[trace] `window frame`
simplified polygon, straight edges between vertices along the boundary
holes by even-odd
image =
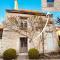
[[[47,2],[54,2],[54,0],[47,0]]]
[[[59,41],[60,39],[60,34],[58,37]]]
[[[49,1],[51,0],[47,0],[47,7],[54,7],[54,0]]]
[[[0,28],[0,39],[2,39],[3,29],[4,28]]]
[[[21,21],[20,25],[21,24],[20,26],[22,30],[26,30],[27,28],[27,21]]]

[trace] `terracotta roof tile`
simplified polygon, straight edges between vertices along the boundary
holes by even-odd
[[[45,13],[35,12],[37,11],[25,10],[19,10],[21,11],[17,10],[6,10],[6,12],[11,13],[15,13],[24,14],[35,15],[39,15],[46,16],[46,14]]]

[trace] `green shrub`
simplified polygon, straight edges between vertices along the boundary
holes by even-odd
[[[28,52],[29,59],[38,59],[39,57],[39,51],[37,49],[33,48],[31,48]]]
[[[5,52],[4,50],[3,57],[3,59],[6,60],[11,60],[16,58],[17,57],[16,52],[16,50],[11,48],[9,50],[8,48]]]

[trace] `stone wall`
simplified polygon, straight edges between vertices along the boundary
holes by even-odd
[[[17,48],[18,44],[17,45],[19,38],[19,34],[15,33],[17,32],[6,30],[8,29],[4,29],[3,32],[2,40],[0,40],[1,42],[1,48],[0,49],[1,49],[0,53],[3,53],[6,49],[11,48],[15,48],[13,49],[19,50],[17,49],[18,47]]]
[[[33,27],[32,26],[30,26],[30,22],[31,20],[28,19],[27,21],[28,22],[28,31],[27,32],[23,30],[19,30],[20,32],[13,30],[15,29],[15,27],[13,26],[14,29],[11,29],[12,26],[10,26],[10,28],[9,28],[9,23],[8,23],[9,22],[8,19],[6,20],[8,24],[8,26],[6,28],[4,28],[4,30],[3,30],[3,37],[2,37],[2,40],[0,40],[1,41],[0,44],[1,45],[0,48],[1,48],[0,53],[2,54],[5,50],[9,48],[13,48],[16,49],[17,53],[20,53],[20,37],[27,37],[28,36],[28,40],[27,41],[28,41],[28,46],[27,47],[28,47],[28,51],[30,48],[35,48],[38,49],[41,54],[43,52],[43,40],[42,40],[42,35],[38,37],[36,40],[34,40],[40,34],[41,31],[40,31],[40,29],[39,29],[37,31],[35,29],[32,31],[32,28],[35,28],[36,25],[34,24]],[[44,51],[45,51],[45,53],[52,52],[52,51],[57,51],[58,45],[57,45],[57,37],[54,30],[54,25],[52,24],[52,25],[46,27],[46,30],[43,33],[44,34],[44,37],[43,37],[44,38]],[[18,19],[19,16],[24,16],[24,17],[31,17],[33,23],[35,21],[36,22],[37,20],[39,21],[38,19],[35,20],[35,19],[33,19],[35,16],[32,15],[28,15],[28,14],[14,14],[14,13],[8,13],[6,18],[14,16],[13,17],[16,17]],[[46,21],[47,18],[46,16],[36,16],[38,18],[38,17],[42,17],[43,20]],[[27,36],[26,36],[27,33]],[[20,19],[18,21],[19,21]],[[48,31],[46,32],[46,31]],[[49,32],[47,33],[47,32]],[[52,18],[51,18],[52,19]],[[24,21],[24,20],[23,20]],[[17,29],[17,28],[16,28]],[[31,29],[30,28],[31,28]],[[33,37],[33,38],[32,38]]]

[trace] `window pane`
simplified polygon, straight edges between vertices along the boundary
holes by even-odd
[[[20,28],[23,29],[23,22],[21,22]]]
[[[47,7],[54,7],[54,3],[52,2],[48,2],[47,5]]]
[[[47,2],[54,2],[54,0],[47,0]]]
[[[54,0],[47,0],[47,7],[54,7]]]
[[[3,29],[0,29],[0,39],[2,39],[2,37]]]
[[[47,7],[54,7],[54,0],[47,0]]]
[[[21,24],[21,29],[27,29],[27,21],[22,21]]]
[[[25,22],[24,25],[25,28],[27,28],[27,22]]]
[[[60,36],[58,36],[58,37],[60,41]]]
[[[23,23],[21,21],[21,26],[23,29]]]

